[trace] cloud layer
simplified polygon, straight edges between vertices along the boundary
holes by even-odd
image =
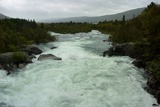
[[[136,8],[144,7],[151,3],[152,1],[160,4],[160,1],[158,0],[114,0],[78,0],[80,1],[74,0],[0,0],[0,13],[7,15],[11,17],[16,17],[30,19],[40,19],[59,18],[66,17],[85,16],[97,16],[110,14],[114,14],[116,13],[125,11]]]

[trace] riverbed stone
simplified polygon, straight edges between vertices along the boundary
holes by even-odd
[[[18,69],[19,67],[20,69],[25,67],[26,64],[24,63],[22,63],[18,65]]]
[[[142,60],[136,60],[132,62],[133,65],[139,68],[145,68],[146,66],[145,62]]]
[[[41,50],[37,47],[33,45],[29,45],[25,47],[22,49],[22,50],[27,53],[29,54],[27,55],[32,55],[33,54],[37,55],[42,53],[42,50]]]
[[[149,93],[154,96],[156,95],[157,92],[158,91],[149,87],[145,87],[144,89]]]
[[[141,55],[142,52],[141,51],[136,49],[137,48],[134,43],[125,43],[123,44],[116,44],[109,48],[107,51],[103,52],[103,56],[107,56],[105,55],[112,56],[128,56],[132,58],[141,59],[142,55],[141,57],[142,53]]]
[[[58,47],[52,47],[49,49],[56,49]]]
[[[54,60],[63,60],[61,58],[56,56],[52,54],[43,54],[39,56],[38,59],[39,60],[49,60],[47,59]]]
[[[158,104],[153,104],[152,103],[153,107],[160,107]]]
[[[157,91],[156,95],[157,103],[160,104],[160,91]]]
[[[160,81],[154,77],[150,77],[147,82],[147,85],[152,88],[158,90],[160,86]]]

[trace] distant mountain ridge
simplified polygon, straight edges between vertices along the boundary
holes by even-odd
[[[4,15],[0,13],[0,19],[2,19],[9,18],[9,17]]]
[[[118,14],[108,15],[93,17],[86,17],[88,16],[80,17],[72,17],[66,18],[56,19],[52,19],[44,20],[41,22],[46,22],[50,23],[54,22],[52,23],[65,22],[71,22],[69,21],[76,22],[84,22],[93,23],[97,23],[101,21],[106,21],[104,20],[109,21],[118,19],[116,20],[122,20],[123,15],[125,15],[125,19],[128,20],[128,19],[132,19],[132,18],[137,16],[140,15],[145,8],[137,8],[139,9],[135,9],[119,13]]]
[[[38,21],[39,22],[53,23],[51,22],[55,23],[62,22],[71,22],[69,21],[76,22],[84,22],[93,23],[97,23],[101,21],[106,21],[104,20],[109,21],[118,19],[116,20],[122,20],[123,15],[125,15],[125,19],[128,20],[128,19],[132,19],[132,18],[137,16],[140,15],[145,8],[145,7],[141,8],[140,8],[127,11],[116,14],[108,15],[99,16],[91,17],[86,16],[78,17],[74,17],[64,18],[56,19],[52,18],[54,19],[49,19]],[[5,15],[0,13],[0,19],[9,18],[11,18]]]

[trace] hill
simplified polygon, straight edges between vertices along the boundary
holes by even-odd
[[[0,13],[0,19],[9,18],[9,17],[4,15]]]
[[[110,15],[106,15],[94,17],[86,17],[88,16],[80,17],[71,17],[67,18],[55,19],[51,19],[41,21],[43,22],[50,22],[48,23],[56,22],[54,23],[63,22],[71,22],[69,21],[76,22],[84,22],[93,23],[97,23],[101,21],[106,21],[104,20],[109,21],[118,19],[116,20],[122,20],[123,15],[125,15],[126,20],[131,19],[136,16],[140,15],[141,13],[145,8],[137,8],[139,9],[135,9],[131,10],[116,14]]]

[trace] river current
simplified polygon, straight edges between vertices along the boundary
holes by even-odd
[[[58,41],[39,45],[38,47],[43,50],[43,54],[47,54],[50,53],[62,58],[62,61],[51,60],[37,61],[37,58],[32,60],[34,63],[28,65],[24,68],[19,70],[17,73],[7,76],[5,71],[0,70],[0,102],[2,107],[152,107],[152,104],[156,103],[155,99],[142,88],[146,86],[146,80],[143,76],[143,69],[139,69],[135,67],[131,64],[134,59],[132,59],[126,56],[124,57],[102,57],[102,53],[106,50],[111,46],[111,42],[102,42],[108,39],[108,35],[103,34],[98,31],[94,30],[88,33],[66,34],[60,34],[51,32],[51,34],[56,36],[58,39]],[[54,49],[49,49],[53,47],[58,47]]]

